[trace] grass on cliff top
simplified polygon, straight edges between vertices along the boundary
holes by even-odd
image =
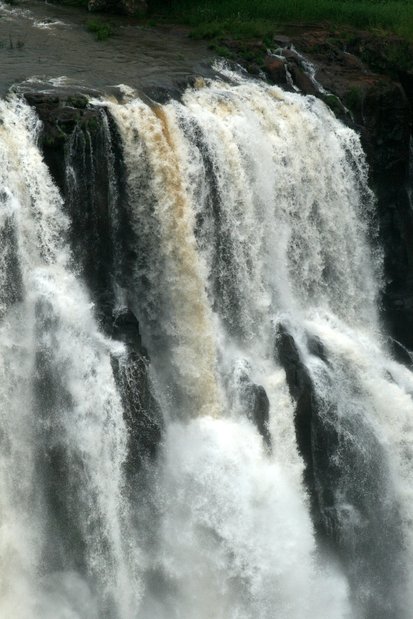
[[[334,24],[346,24],[359,29],[382,29],[394,32],[413,41],[413,0],[206,0],[171,0],[167,3],[163,0],[154,0],[150,5],[152,9],[166,17],[186,23],[191,26],[195,36],[211,38],[227,33],[243,38],[250,36],[260,36],[269,29],[273,29],[274,24],[297,23],[308,23],[328,21]]]

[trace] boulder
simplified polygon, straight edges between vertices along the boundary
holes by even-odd
[[[263,386],[250,383],[244,388],[247,407],[247,411],[248,416],[256,425],[267,447],[271,447],[271,438],[268,426],[269,418],[269,410],[270,406],[267,394]]]
[[[287,80],[285,62],[279,57],[275,56],[271,54],[266,54],[264,61],[265,70],[271,81],[277,84],[282,85],[287,83]]]

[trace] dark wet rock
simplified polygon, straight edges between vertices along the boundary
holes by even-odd
[[[413,349],[413,212],[409,195],[409,157],[411,104],[408,100],[405,92],[399,83],[385,82],[381,86],[369,90],[363,99],[361,112],[364,122],[361,133],[370,166],[371,185],[377,197],[377,210],[379,229],[379,239],[384,251],[384,265],[385,283],[382,302],[384,320],[392,336],[408,348]]]
[[[402,537],[399,508],[391,485],[388,464],[381,446],[369,424],[362,409],[362,400],[354,399],[354,409],[340,415],[340,407],[349,403],[334,399],[338,390],[335,382],[346,381],[346,372],[328,365],[327,353],[319,340],[308,338],[306,350],[319,359],[317,383],[306,366],[294,338],[285,326],[279,325],[276,336],[276,356],[284,368],[290,393],[295,403],[295,428],[298,447],[305,463],[305,481],[310,495],[313,520],[320,543],[326,546],[342,563],[352,586],[356,607],[361,616],[371,619],[402,619],[403,615],[401,590],[403,586],[403,553],[404,541]],[[356,378],[352,375],[350,379],[353,387]],[[321,389],[316,384],[323,384],[325,388]]]
[[[264,64],[265,72],[273,82],[279,85],[287,84],[287,80],[285,63],[282,59],[271,54],[267,54],[264,60]]]
[[[248,64],[248,70],[251,75],[258,76],[262,76],[262,72],[261,68],[259,64],[255,62],[252,62]]]
[[[128,441],[128,456],[126,464],[127,472],[132,477],[136,475],[147,462],[155,457],[162,437],[163,422],[160,408],[153,394],[152,386],[149,374],[149,360],[137,351],[131,350],[126,358],[112,358],[112,365],[121,395],[125,419],[129,428]]]
[[[271,438],[268,427],[269,417],[269,412],[270,404],[265,389],[261,385],[257,385],[253,383],[250,383],[244,386],[244,395],[246,403],[248,417],[255,423],[265,443],[269,448],[271,445]]]
[[[307,348],[310,353],[324,361],[326,363],[328,363],[327,353],[325,347],[321,341],[318,337],[312,336],[314,337],[307,337]]]
[[[282,55],[286,58],[286,60],[295,64],[298,66],[302,65],[301,64],[301,58],[297,51],[293,48],[290,46],[286,46],[288,47],[283,47],[282,51]]]
[[[35,473],[38,483],[38,488],[42,488],[42,500],[47,507],[45,525],[49,532],[43,560],[50,570],[58,571],[69,565],[71,569],[83,571],[86,565],[86,547],[83,535],[82,524],[79,520],[78,506],[82,501],[79,491],[82,485],[83,468],[76,453],[68,448],[66,443],[64,413],[71,409],[73,401],[64,384],[64,369],[56,364],[55,350],[58,346],[59,328],[58,320],[50,303],[39,300],[35,310],[36,319],[35,336],[36,345],[34,378],[33,383],[33,398],[38,422],[36,426],[37,442],[42,447],[36,452]]]
[[[96,316],[106,331],[110,332],[115,303],[113,285],[117,259],[115,249],[114,212],[121,189],[115,185],[122,180],[121,161],[113,157],[108,119],[103,108],[89,106],[83,96],[73,95],[54,97],[36,93],[25,95],[28,102],[35,107],[42,124],[39,140],[45,160],[64,199],[64,208],[70,220],[68,235],[76,268],[87,284],[95,305]]]
[[[270,405],[268,397],[264,387],[253,382],[250,377],[248,371],[242,371],[236,378],[236,384],[239,394],[239,403],[248,419],[254,423],[262,437],[264,442],[268,449],[271,449],[271,437],[269,429],[269,417]]]
[[[296,87],[298,87],[301,92],[308,95],[316,95],[318,92],[318,90],[309,76],[305,71],[294,63],[292,63],[290,67],[290,74]]]
[[[131,250],[129,240],[130,225],[124,207],[124,172],[121,148],[116,128],[104,108],[89,106],[86,98],[76,94],[52,96],[42,93],[28,93],[25,98],[37,111],[42,123],[39,139],[44,158],[64,199],[64,208],[69,219],[68,240],[72,251],[74,267],[86,283],[94,305],[96,318],[106,335],[125,344],[125,354],[112,357],[112,366],[119,389],[129,433],[128,455],[126,465],[128,475],[135,475],[155,454],[161,437],[162,425],[160,408],[152,394],[149,357],[142,343],[138,320],[134,311],[128,306],[118,307],[116,286],[128,290],[135,255]]]
[[[360,116],[359,121],[364,123],[362,136],[365,144],[368,157],[371,163],[373,180],[384,175],[386,179],[397,178],[407,182],[409,155],[410,123],[410,106],[403,88],[399,83],[385,80],[376,83],[371,87],[360,93]]]
[[[394,356],[399,362],[404,364],[409,367],[413,370],[413,351],[409,350],[399,342],[393,338],[388,338],[388,345]],[[390,374],[391,381],[393,379]]]
[[[77,126],[86,129],[93,130],[98,125],[99,110],[89,107],[87,97],[76,93],[68,95],[56,96],[43,93],[31,92],[25,92],[24,96],[27,102],[36,109],[37,114],[42,122],[42,130],[40,136],[41,145],[47,150],[50,157],[52,148],[60,149],[61,143],[66,141]],[[56,171],[57,166],[53,164],[53,171]],[[62,170],[59,175],[60,176],[65,172]]]
[[[290,392],[296,403],[295,416],[295,425],[298,448],[306,463],[306,482],[311,490],[311,495],[314,503],[313,508],[315,513],[319,512],[319,506],[317,500],[312,447],[313,443],[313,424],[315,417],[314,395],[311,380],[308,372],[301,359],[293,337],[284,327],[280,326],[277,333],[276,339],[277,355],[286,373],[286,378]]]
[[[190,86],[190,79],[180,84],[178,84],[174,87],[153,86],[145,88],[143,93],[144,97],[147,97],[150,101],[158,103],[162,105],[167,103],[171,100],[180,100],[183,92],[185,91],[186,87]]]
[[[2,267],[5,274],[0,291],[0,319],[3,319],[9,307],[18,302],[22,301],[23,295],[23,282],[18,257],[18,242],[16,232],[16,217],[14,213],[7,215],[3,215],[3,224],[0,230],[0,244],[2,256]],[[10,198],[4,189],[0,191],[0,208]]]
[[[146,352],[143,348],[139,328],[139,323],[133,312],[127,308],[123,308],[120,310],[116,311],[113,317],[112,328],[112,336],[122,341],[130,347],[134,348],[146,356]]]
[[[287,35],[277,34],[273,36],[273,40],[275,44],[277,44],[281,47],[286,47],[291,43],[291,39]]]

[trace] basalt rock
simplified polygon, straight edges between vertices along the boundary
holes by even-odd
[[[269,415],[270,405],[268,397],[264,387],[253,382],[249,375],[249,368],[247,368],[235,377],[236,383],[236,390],[239,396],[238,404],[245,415],[257,428],[268,450],[271,450],[271,436],[268,425],[269,423]]]
[[[68,232],[75,268],[86,283],[93,302],[97,320],[105,334],[125,346],[124,354],[112,356],[112,365],[122,400],[125,418],[129,429],[129,454],[126,465],[128,474],[133,476],[145,461],[154,457],[161,437],[162,425],[160,409],[152,393],[150,374],[150,360],[142,343],[138,320],[134,312],[128,305],[130,301],[126,295],[120,308],[115,285],[126,290],[130,288],[134,256],[127,213],[124,206],[124,170],[120,142],[115,125],[104,108],[89,106],[86,97],[74,95],[51,96],[43,93],[27,93],[26,98],[36,109],[42,123],[39,139],[45,161],[61,193],[70,224]],[[39,365],[45,366],[45,361],[39,358]],[[48,370],[47,379],[51,384]]]
[[[287,84],[286,66],[284,61],[282,59],[271,54],[267,54],[264,60],[264,64],[266,72],[272,81],[277,84],[282,85]]]
[[[314,441],[314,424],[317,419],[313,386],[308,372],[300,357],[299,352],[292,335],[283,326],[279,326],[276,336],[276,355],[284,368],[290,393],[296,404],[295,413],[295,426],[298,448],[303,457],[306,464],[305,476],[307,485],[310,489],[313,506],[313,512],[316,516],[316,521],[320,524],[320,507],[316,490],[316,484],[313,449]],[[338,443],[336,439],[330,443]]]
[[[317,359],[318,379],[316,384],[292,335],[285,326],[279,325],[276,335],[276,357],[284,368],[290,393],[295,403],[294,420],[298,447],[305,463],[305,482],[310,494],[313,520],[320,543],[327,546],[341,561],[356,594],[355,605],[362,616],[368,619],[401,619],[399,585],[403,581],[402,540],[399,507],[388,482],[389,471],[381,446],[366,420],[362,410],[343,415],[339,412],[345,403],[333,400],[331,394],[338,391],[329,387],[333,381],[346,381],[346,373],[338,373],[329,363],[327,354],[320,340],[308,338],[306,351]],[[317,387],[318,383],[326,385],[324,391]],[[383,565],[379,575],[376,568]],[[375,543],[379,536],[381,544]]]
[[[267,447],[271,447],[271,437],[268,426],[269,420],[269,411],[270,407],[268,397],[263,386],[250,383],[244,386],[244,394],[246,403],[247,413],[249,417],[256,425]]]
[[[163,426],[162,414],[158,404],[152,393],[151,383],[149,375],[149,360],[142,355],[138,351],[130,350],[128,356],[124,358],[113,358],[112,365],[115,376],[120,389],[125,419],[129,428],[128,442],[128,457],[126,463],[127,472],[130,477],[134,477],[148,461],[152,460],[156,455],[162,434]]]

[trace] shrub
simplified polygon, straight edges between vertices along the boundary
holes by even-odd
[[[108,22],[104,22],[100,20],[94,19],[88,21],[86,25],[88,31],[95,34],[96,40],[103,41],[107,39],[113,35],[113,30],[111,24]]]

